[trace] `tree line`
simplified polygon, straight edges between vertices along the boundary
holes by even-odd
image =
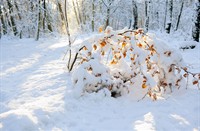
[[[116,29],[121,29],[125,27],[132,28],[130,29],[144,28],[145,31],[154,30],[169,33],[180,32],[192,38],[196,41],[199,41],[200,19],[200,0],[1,0],[0,5],[0,37],[4,35],[12,35],[16,36],[20,38],[27,37],[33,37],[37,40],[43,35],[48,34],[52,32],[56,32],[60,34],[65,34],[81,32],[93,32],[97,31],[99,27],[105,29],[108,25]]]

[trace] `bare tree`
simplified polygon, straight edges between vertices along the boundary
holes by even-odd
[[[2,8],[0,5],[0,22],[1,20],[0,29],[0,39],[2,35],[7,33],[7,29],[4,21]]]
[[[133,29],[137,29],[138,27],[138,16],[137,5],[135,0],[132,0],[132,4],[133,10],[132,9],[133,13],[133,17],[134,21],[133,25]]]
[[[166,0],[165,9],[164,22],[164,26],[163,26],[165,30],[166,25],[166,21],[167,13],[168,4],[168,0]]]
[[[80,20],[79,22],[78,14],[76,9],[75,0],[72,0],[73,7],[76,18],[78,26],[79,24],[80,26]]]
[[[65,15],[66,29],[68,38],[69,46],[70,50],[69,48],[69,56],[68,63],[67,68],[68,66],[69,71],[71,71],[70,68],[71,59],[72,55],[71,46],[72,42],[71,41],[71,35],[69,29],[69,25],[67,11],[67,0],[65,0],[65,4],[64,9],[65,7],[64,11],[65,9]]]
[[[113,1],[115,0],[108,0],[108,4],[106,4],[104,0],[102,0],[107,9],[106,14],[106,21],[105,28],[110,25],[110,10],[112,9],[110,9]]]
[[[150,0],[149,2],[147,1],[145,1],[145,27],[146,31],[148,31],[149,25],[149,14],[150,16],[149,8],[149,4],[151,4]]]
[[[95,13],[95,7],[94,0],[92,0],[92,30],[94,33],[94,26],[95,22],[94,24],[94,19],[95,15],[94,17]]]
[[[7,3],[9,11],[10,21],[11,21],[10,25],[12,28],[13,32],[15,36],[18,34],[17,28],[14,17],[12,16],[13,10],[13,4],[10,4],[12,3],[8,0],[7,1]]]
[[[168,10],[168,15],[169,13],[168,19],[166,25],[166,33],[168,33],[169,34],[171,30],[172,23],[172,19],[173,5],[173,0],[169,0],[168,4],[169,3],[168,7],[169,5]]]
[[[199,42],[200,28],[200,0],[198,0],[196,3],[196,11],[195,26],[193,28],[192,36],[195,41]]]
[[[179,25],[180,21],[180,20],[182,13],[184,2],[182,1],[180,10],[177,21],[175,31],[178,30]]]
[[[40,28],[41,15],[41,11],[40,6],[41,2],[42,1],[38,0],[37,9],[38,7],[38,13],[37,17],[38,15],[37,24],[36,37],[35,39],[36,41],[39,40]]]

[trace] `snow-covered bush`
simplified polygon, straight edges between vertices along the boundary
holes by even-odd
[[[116,97],[132,92],[150,96],[152,99],[157,100],[157,94],[163,94],[167,92],[172,92],[174,88],[187,87],[187,77],[191,74],[195,79],[193,84],[199,84],[200,74],[195,74],[188,71],[184,63],[181,55],[175,51],[171,49],[163,42],[151,34],[145,34],[142,29],[135,30],[131,30],[125,29],[117,31],[113,31],[111,27],[108,27],[104,32],[94,36],[92,38],[85,41],[78,50],[75,59],[76,61],[79,56],[79,63],[77,67],[73,70],[73,81],[76,89],[78,89],[81,93],[88,92],[97,92],[102,89],[106,89],[110,91],[112,96]]]

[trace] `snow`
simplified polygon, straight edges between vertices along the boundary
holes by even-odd
[[[0,114],[0,130],[5,131],[34,131],[39,130],[44,131],[49,130],[58,131],[62,130],[77,131],[100,131],[104,130],[115,131],[129,131],[134,130],[138,131],[149,130],[175,130],[179,131],[184,130],[191,130],[196,131],[200,130],[200,91],[194,86],[190,84],[187,90],[183,86],[180,90],[176,90],[171,94],[167,94],[167,97],[154,101],[146,98],[138,102],[132,96],[125,96],[117,98],[112,98],[107,90],[103,90],[98,93],[92,93],[77,97],[74,97],[74,92],[73,81],[71,81],[71,75],[66,70],[66,60],[62,61],[64,53],[67,48],[67,38],[52,38],[50,39],[44,38],[37,42],[32,39],[27,39],[17,40],[4,37],[0,42]],[[183,50],[178,49],[181,42],[174,39],[166,38],[162,37],[162,39],[167,41],[168,46],[173,47],[175,51],[179,52],[183,57],[192,72],[200,72],[200,44],[198,43],[195,49]],[[83,38],[77,38],[77,42],[84,41]],[[184,43],[185,46],[192,42],[190,41]]]

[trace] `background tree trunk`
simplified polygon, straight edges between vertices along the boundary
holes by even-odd
[[[195,26],[193,28],[192,36],[194,40],[195,41],[199,42],[200,28],[200,0],[198,0],[196,4],[196,13]]]
[[[69,46],[70,50],[69,48],[69,54],[68,65],[67,66],[69,71],[72,71],[70,70],[71,56],[72,58],[71,46],[72,42],[71,44],[71,37],[69,29],[69,25],[67,11],[67,0],[65,0],[65,8],[64,6],[65,10],[65,18],[66,24],[66,28],[68,39]]]
[[[38,0],[38,6],[37,4],[38,10],[38,15],[37,24],[36,37],[35,39],[36,41],[39,40],[40,30],[40,25],[41,17],[40,4],[41,3],[40,0]]]
[[[95,13],[95,7],[94,0],[92,0],[92,32],[94,32],[94,19],[95,15],[94,17]]]
[[[79,24],[80,26],[80,23],[77,12],[74,0],[72,0],[73,7],[76,18],[78,26]]]
[[[0,22],[1,20],[0,31],[2,37],[3,33],[5,35],[7,33],[7,29],[5,24],[3,16],[2,7],[0,5]]]
[[[167,12],[168,4],[168,0],[166,0],[165,9],[164,22],[164,27],[163,25],[164,29],[165,31],[166,24]]]
[[[133,17],[134,21],[133,25],[133,29],[138,29],[138,15],[136,1],[134,0],[132,0],[133,12]]]
[[[10,24],[12,25],[10,25],[12,28],[14,35],[16,36],[18,33],[15,21],[13,15],[12,17],[13,10],[13,6],[9,0],[7,0],[7,4],[8,6],[10,19],[11,23]]]
[[[168,4],[169,2],[169,9],[168,10],[169,14],[169,18],[166,25],[166,33],[168,33],[169,34],[171,30],[172,23],[172,19],[173,5],[173,0],[169,0]]]
[[[149,14],[150,16],[149,11],[149,7],[148,9],[150,2],[151,1],[147,2],[149,1],[145,1],[145,28],[148,33],[149,23]]]
[[[183,8],[184,2],[182,0],[180,11],[178,17],[176,26],[175,31],[177,31],[179,26],[181,16]]]

